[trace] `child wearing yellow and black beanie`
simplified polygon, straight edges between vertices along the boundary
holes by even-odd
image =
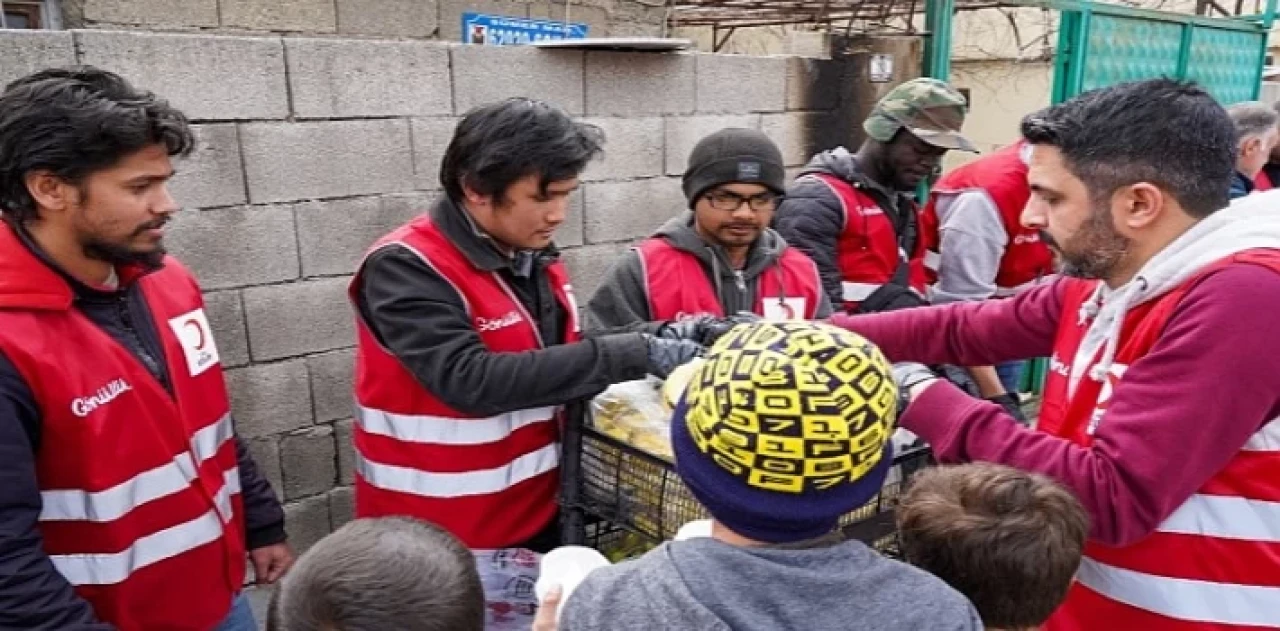
[[[738,325],[713,345],[675,410],[672,421],[672,439],[678,475],[713,516],[712,536],[666,543],[636,560],[593,571],[563,604],[559,631],[689,629],[704,631],[805,630],[977,630],[983,627],[970,602],[933,575],[882,556],[859,541],[844,540],[835,529],[840,516],[867,502],[879,491],[893,460],[890,438],[895,428],[896,392],[889,364],[875,346],[855,333],[814,322],[760,322]]]

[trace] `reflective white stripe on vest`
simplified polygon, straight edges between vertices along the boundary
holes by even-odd
[[[1249,451],[1280,451],[1280,418],[1273,419],[1264,426],[1249,439],[1244,446],[1242,450]]]
[[[940,253],[932,250],[926,250],[923,259],[924,264],[927,268],[936,272],[940,268],[941,260]]]
[[[212,509],[195,519],[141,538],[128,548],[116,553],[49,555],[55,567],[72,585],[112,585],[122,582],[139,569],[178,555],[217,540],[223,534],[223,522],[216,509]]]
[[[1280,502],[1275,502],[1237,497],[1194,494],[1156,529],[1161,532],[1206,536],[1227,539],[1280,543]]]
[[[1085,557],[1075,578],[1083,585],[1111,599],[1166,617],[1189,621],[1239,625],[1280,626],[1280,587],[1271,587],[1218,583],[1151,575],[1123,569],[1101,563]]]
[[[359,410],[359,422],[364,431],[406,442],[449,445],[473,445],[491,443],[504,439],[517,429],[535,423],[552,421],[558,410],[555,406],[520,410],[485,418],[455,418],[427,415],[409,415],[392,413],[362,406]]]
[[[846,282],[842,282],[842,296],[845,301],[850,301],[855,302],[864,300],[883,285],[880,284],[870,283]]]
[[[447,473],[422,471],[399,466],[379,463],[370,460],[362,454],[357,454],[357,466],[361,474],[369,484],[382,489],[432,498],[450,498],[499,493],[519,483],[555,469],[558,465],[559,445],[552,444],[517,458],[507,465],[491,469]]]
[[[71,489],[41,491],[43,505],[39,521],[81,521],[108,522],[118,519],[139,506],[178,492],[188,487],[197,476],[196,462],[190,453],[184,452],[175,456],[171,462],[141,473],[115,486],[96,492]],[[191,449],[201,462],[213,457],[219,449],[233,435],[231,416],[227,414],[213,424],[197,432],[191,439]]]

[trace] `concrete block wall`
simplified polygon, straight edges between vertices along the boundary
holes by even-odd
[[[324,34],[405,38],[461,40],[461,14],[476,12],[514,17],[562,20],[588,24],[590,36],[657,36],[664,33],[665,10],[663,0],[576,0],[568,4],[563,0],[72,0],[63,0],[63,23],[69,28],[129,29]]]
[[[815,126],[814,122],[848,115],[850,85],[829,85],[832,77],[845,77],[834,60],[732,57],[698,54],[591,52],[453,45],[423,41],[379,41],[77,30],[57,33],[0,32],[0,83],[46,66],[88,62],[118,72],[189,112],[200,144],[194,156],[179,164],[172,191],[185,208],[172,223],[167,245],[200,277],[229,383],[238,430],[286,504],[293,543],[301,550],[351,517],[353,317],[345,294],[350,276],[364,250],[379,236],[426,209],[438,194],[438,165],[457,119],[470,107],[509,96],[535,96],[553,101],[606,131],[606,155],[589,167],[558,240],[580,296],[590,296],[603,272],[627,247],[685,208],[679,181],[687,155],[698,138],[726,126],[756,127],[770,133],[784,148],[789,168],[800,167],[815,150],[849,142]],[[280,11],[302,3],[282,2]]]

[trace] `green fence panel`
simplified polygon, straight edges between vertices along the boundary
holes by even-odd
[[[1094,14],[1089,23],[1088,41],[1084,63],[1081,91],[1086,91],[1122,82],[1162,76],[1177,76],[1183,26],[1177,23],[1150,21],[1133,18]]]
[[[1219,29],[1202,26],[1192,26],[1190,47],[1184,77],[1200,84],[1224,105],[1256,98],[1265,40],[1264,34],[1237,30]]]

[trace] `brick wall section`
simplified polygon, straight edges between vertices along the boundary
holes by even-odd
[[[664,0],[575,0],[566,6],[565,0],[77,0],[63,2],[63,19],[68,28],[141,29],[164,31],[185,30],[363,36],[461,41],[461,15],[467,11],[523,18],[562,20],[588,24],[590,37],[619,36],[661,36],[665,17]]]
[[[48,65],[88,62],[117,71],[187,110],[195,124],[200,147],[180,168],[172,190],[186,209],[174,219],[167,244],[201,279],[231,391],[238,429],[286,504],[294,544],[303,549],[351,516],[353,319],[345,294],[351,272],[372,240],[426,209],[437,193],[439,161],[457,118],[472,106],[508,96],[533,95],[553,100],[604,129],[608,137],[606,158],[590,166],[559,239],[579,297],[590,297],[602,273],[630,245],[684,208],[679,177],[695,140],[726,125],[760,128],[773,133],[794,166],[819,147],[805,145],[807,126],[847,105],[840,85],[814,92],[815,81],[843,76],[836,61],[657,53],[584,52],[462,46],[423,41],[385,41],[91,31],[53,33],[0,32],[0,82]],[[271,12],[242,11],[223,0],[221,19],[330,20],[331,14],[299,1],[281,3]],[[199,1],[180,2],[195,16],[209,17]],[[799,111],[796,105],[821,102],[821,111]]]

